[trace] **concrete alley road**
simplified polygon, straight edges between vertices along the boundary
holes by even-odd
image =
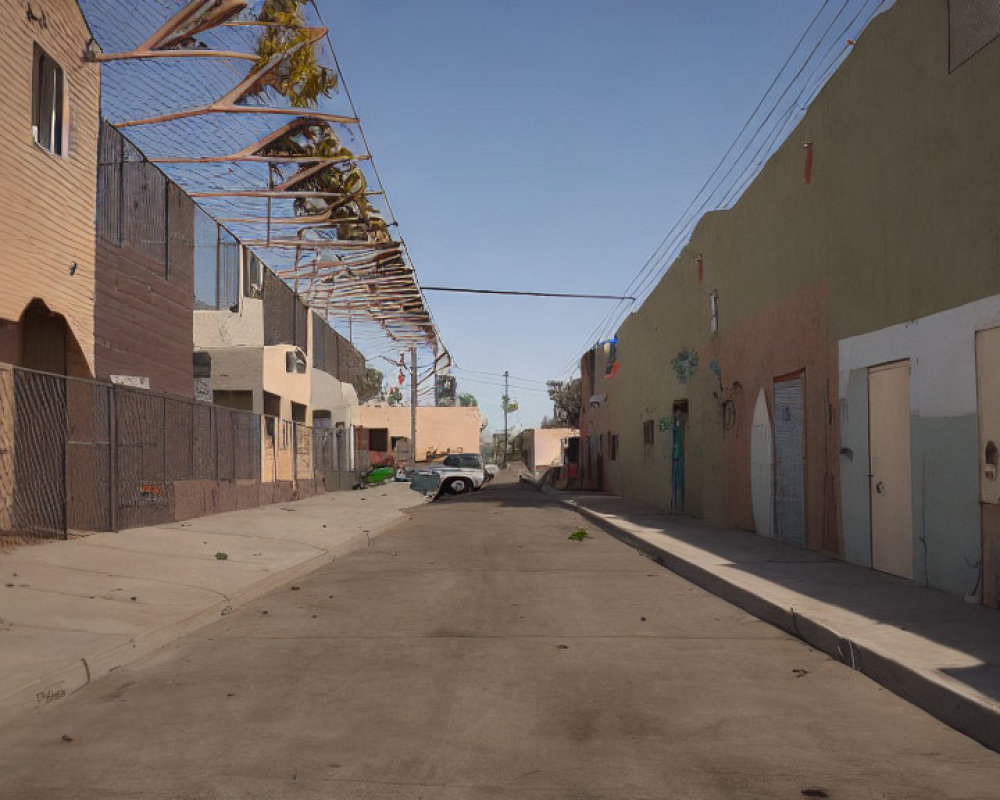
[[[296,798],[408,800],[711,798],[996,798],[1000,789],[1000,758],[844,666],[673,575],[537,493],[508,484],[415,509],[409,519],[354,553],[182,640],[179,644],[105,677],[39,715],[26,717],[0,731],[0,797],[20,800],[131,798]],[[567,538],[581,527],[590,532],[583,542]]]

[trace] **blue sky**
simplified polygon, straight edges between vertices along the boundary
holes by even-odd
[[[661,0],[657,2],[586,0],[479,2],[451,0],[383,0],[375,4],[317,0],[422,284],[520,290],[619,294],[646,261],[725,152],[822,3],[818,0]],[[427,296],[444,340],[458,365],[459,390],[475,394],[491,428],[502,427],[500,374],[506,369],[516,376],[511,394],[521,407],[511,421],[520,426],[534,426],[551,408],[542,383],[561,374],[609,308],[609,302],[436,294]]]

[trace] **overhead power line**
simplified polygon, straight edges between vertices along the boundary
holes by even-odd
[[[831,0],[824,1],[738,134],[690,203],[624,290],[644,298],[653,289],[677,256],[701,214],[707,210],[732,206],[748,186],[773,150],[783,139],[796,114],[804,113],[811,101],[872,18],[883,8],[892,4],[892,0],[861,0],[860,7],[843,29],[830,41],[830,34],[855,0],[842,0],[814,43],[806,45],[807,40],[831,4]],[[633,306],[619,302],[607,312],[588,337],[586,343],[558,374],[574,369],[581,355],[596,341],[608,337],[621,323]],[[775,116],[782,102],[811,66],[804,83],[785,113]],[[786,81],[781,80],[799,52],[804,50],[808,53]],[[830,56],[848,33],[847,45],[830,61]],[[762,117],[750,135],[746,136],[759,113]],[[770,95],[774,97],[766,110],[765,105]],[[825,43],[827,49],[817,55]],[[749,153],[750,159],[740,168]],[[808,98],[803,106],[802,97]]]
[[[544,297],[586,299],[598,299],[623,301],[627,300],[634,301],[636,297],[628,296],[543,292],[462,288],[455,287],[423,286],[421,288],[425,291],[458,292],[463,293]]]
[[[452,368],[460,372],[470,373],[497,378],[503,378],[503,373],[492,372],[462,367],[456,364]],[[511,374],[509,379],[522,382],[538,384],[546,387],[549,381],[526,378]]]

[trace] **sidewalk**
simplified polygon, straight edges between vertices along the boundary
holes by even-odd
[[[403,510],[423,502],[402,482],[365,490],[323,494],[305,500],[209,516],[188,521],[21,547],[0,555],[0,717],[46,706],[121,665],[127,664],[224,615],[279,586],[294,581],[345,554],[364,547],[382,529],[405,516]]]
[[[964,603],[961,599],[894,577],[742,531],[730,530],[610,495],[562,492],[545,485],[541,490],[557,501],[575,509],[627,543],[688,580],[797,637],[864,674],[949,725],[993,749],[1000,750],[1000,612]]]

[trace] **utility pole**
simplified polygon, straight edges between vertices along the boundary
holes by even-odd
[[[508,417],[509,395],[509,371],[505,369],[504,376],[505,383],[504,386],[503,408],[504,416],[504,441],[503,460],[502,464],[504,469],[507,469],[508,438]]]
[[[417,459],[416,439],[417,419],[418,388],[417,385],[417,347],[411,347],[411,440],[410,444],[411,448],[411,462],[415,467]]]

